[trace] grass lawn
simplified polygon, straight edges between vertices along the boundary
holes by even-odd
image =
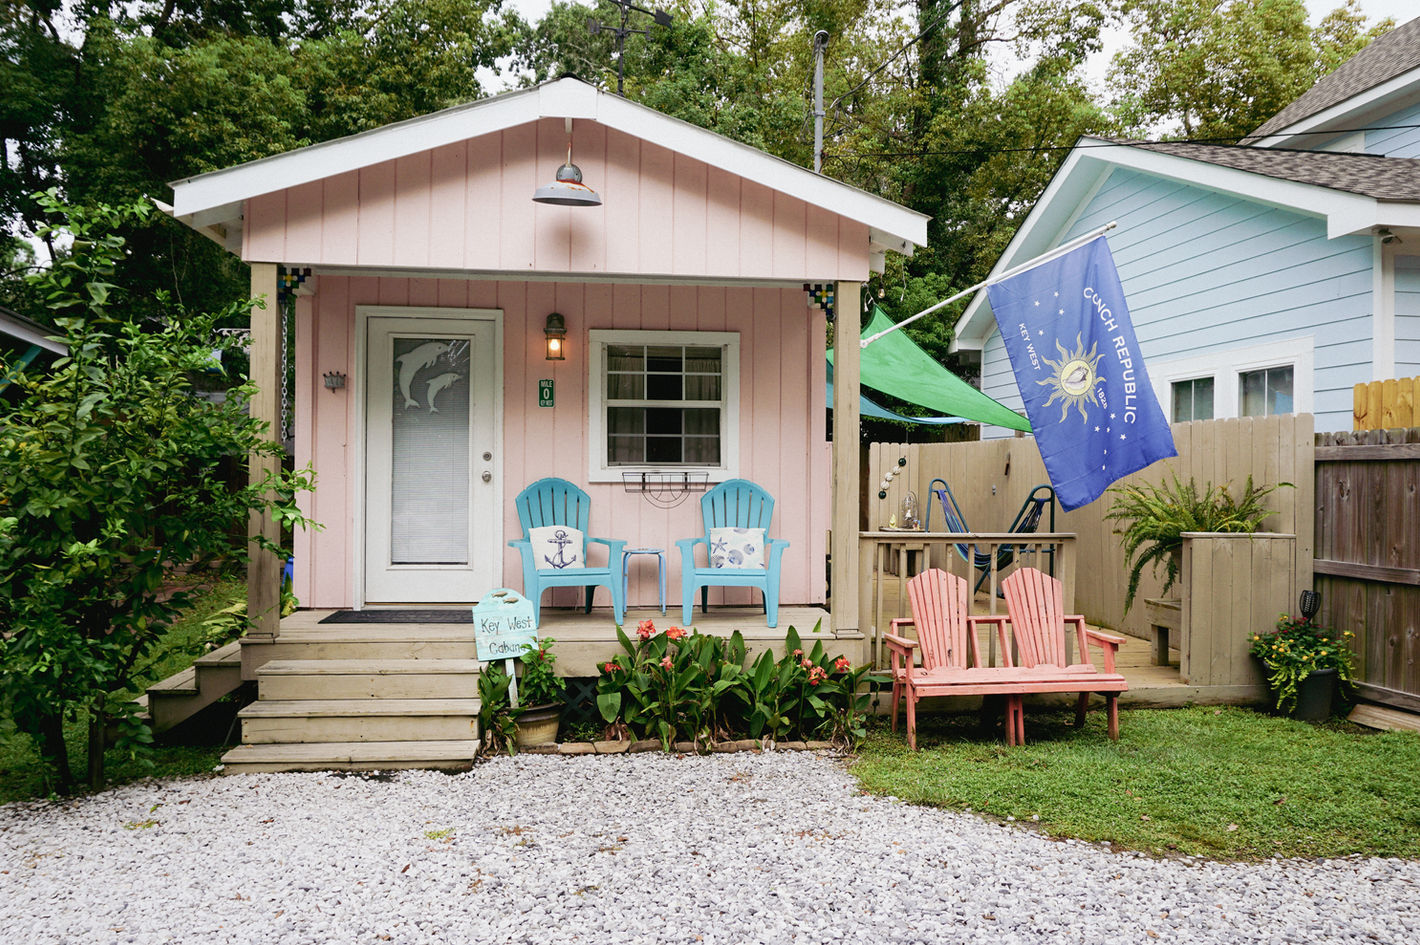
[[[149,685],[183,669],[201,652],[201,643],[207,636],[203,621],[238,600],[245,592],[245,581],[240,578],[223,578],[198,595],[190,613],[172,628],[154,653],[156,657],[130,695],[135,697]],[[43,767],[31,738],[16,731],[9,717],[0,708],[0,803],[48,796]],[[152,768],[112,749],[106,755],[106,772],[111,785],[148,776],[174,776],[208,772],[219,762],[224,746],[182,746],[157,744],[151,754]],[[86,749],[86,725],[68,722],[66,733],[72,767],[80,781],[84,779],[84,757]]]
[[[977,729],[977,716],[919,716],[919,753],[909,752],[900,728],[895,736],[884,725],[872,731],[853,770],[865,790],[913,802],[1014,818],[1055,836],[1082,838],[1159,854],[1191,854],[1217,858],[1330,857],[1358,854],[1420,858],[1420,733],[1372,732],[1339,721],[1317,727],[1236,707],[1122,711],[1120,742],[1108,741],[1103,711],[1092,711],[1085,729],[1073,729],[1073,712],[1027,711],[1027,746],[1008,749],[996,734],[989,739]]]

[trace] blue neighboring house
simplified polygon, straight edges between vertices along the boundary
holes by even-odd
[[[1114,220],[1120,225],[1108,235],[1151,379],[1164,411],[1174,422],[1311,411],[1318,431],[1351,430],[1354,384],[1420,374],[1420,18],[1384,34],[1235,146],[1180,143],[1154,144],[1084,137],[1076,145],[992,271],[1001,272]],[[974,296],[957,325],[956,351],[979,354],[983,392],[1018,410],[1022,403],[985,293]],[[986,427],[982,436],[1005,436],[1009,431]]]

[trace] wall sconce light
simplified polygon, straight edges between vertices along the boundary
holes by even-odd
[[[338,371],[327,372],[323,375],[325,387],[333,392],[344,388],[346,384],[346,374]]]
[[[564,317],[558,313],[554,312],[547,316],[545,327],[546,345],[546,360],[553,361],[565,360],[565,350],[566,328]]]

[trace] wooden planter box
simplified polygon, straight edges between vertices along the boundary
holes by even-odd
[[[1181,680],[1195,686],[1244,686],[1265,689],[1265,681],[1256,662],[1249,654],[1252,633],[1273,629],[1280,613],[1291,612],[1297,598],[1296,575],[1296,535],[1273,533],[1235,534],[1226,533],[1184,533],[1183,572],[1179,646]]]

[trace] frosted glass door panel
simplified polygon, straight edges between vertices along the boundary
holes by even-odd
[[[392,369],[397,381],[392,392],[392,443],[390,551],[392,564],[467,564],[469,560],[470,468],[470,426],[469,341],[456,338],[395,338],[393,345]]]

